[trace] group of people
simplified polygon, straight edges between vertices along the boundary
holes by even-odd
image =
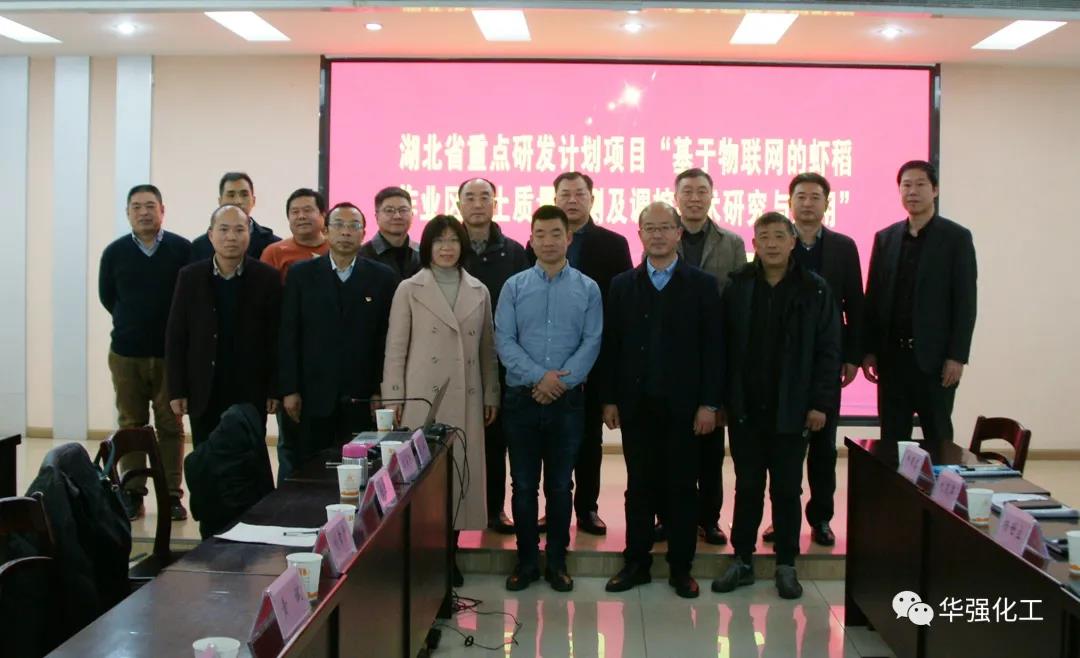
[[[152,408],[176,520],[186,518],[181,489],[182,415],[189,415],[195,447],[209,439],[229,406],[246,403],[279,419],[279,482],[319,452],[373,426],[374,409],[393,408],[400,425],[420,425],[429,398],[450,379],[437,420],[461,430],[455,451],[472,465],[470,481],[455,480],[455,531],[486,528],[517,536],[518,562],[505,584],[510,591],[525,588],[541,577],[539,535],[546,532],[544,577],[556,591],[573,589],[566,561],[572,510],[580,531],[603,535],[608,529],[598,513],[603,426],[621,430],[627,472],[625,565],[606,585],[619,592],[649,581],[653,543],[667,540],[671,585],[680,597],[699,596],[691,570],[697,539],[723,545],[729,540],[719,525],[726,426],[736,474],[731,566],[711,587],[721,593],[754,582],[753,559],[768,480],[773,520],[763,539],[775,542],[777,590],[786,599],[802,595],[794,565],[799,549],[803,461],[812,495],[805,511],[813,542],[831,546],[840,392],[862,371],[877,387],[883,439],[907,440],[917,412],[926,440],[952,440],[951,406],[968,354],[975,317],[975,256],[970,231],[937,214],[938,173],[928,161],[911,161],[901,166],[896,180],[907,217],[876,234],[865,295],[855,241],[822,225],[831,194],[828,180],[816,173],[799,174],[789,184],[789,217],[770,211],[754,221],[754,261],[747,263],[743,240],[711,219],[714,180],[702,169],[684,170],[675,179],[675,205],[654,201],[637,218],[643,261],[633,268],[628,241],[591,219],[593,180],[581,172],[556,176],[554,202],[534,211],[527,246],[506,237],[494,221],[497,187],[485,178],[468,179],[458,189],[459,218],[439,214],[425,223],[419,244],[409,240],[414,205],[406,189],[386,187],[373,199],[378,230],[364,243],[367,220],[360,208],[346,201],[329,208],[320,192],[302,187],[289,196],[285,208],[292,237],[282,240],[254,220],[255,185],[245,173],[224,174],[207,232],[191,242],[162,228],[166,205],[152,184],[131,188],[126,209],[133,231],[109,245],[101,257],[100,297],[114,321],[109,359],[121,427],[148,425]],[[506,454],[510,464],[513,522],[505,513]],[[146,491],[135,481],[127,493],[134,515]],[[547,509],[538,509],[541,474]]]

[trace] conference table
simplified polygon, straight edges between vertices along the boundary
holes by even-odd
[[[845,583],[845,626],[872,626],[899,658],[924,657],[1080,658],[1080,579],[1070,578],[1067,560],[1052,551],[1047,560],[1029,551],[1020,556],[993,540],[1001,515],[992,514],[989,527],[978,527],[930,498],[929,485],[917,486],[898,472],[899,456],[896,442],[844,439],[848,452],[848,548]],[[893,610],[894,597],[905,590],[917,593],[936,613],[928,625],[917,625]],[[968,479],[968,487],[983,487],[998,493],[1053,493],[1021,477]],[[938,445],[923,443],[934,465],[978,463],[977,456],[952,442]],[[1045,538],[1062,538],[1067,531],[1080,529],[1076,521],[1041,519],[1038,526]]]
[[[373,531],[358,542],[357,551],[337,578],[324,569],[318,598],[303,625],[285,642],[274,626],[254,643],[254,651],[242,646],[240,656],[307,656],[322,657],[377,656],[413,658],[425,647],[427,636],[438,617],[449,617],[452,555],[451,494],[452,448],[431,441],[431,460],[411,483],[394,483],[398,501],[384,514]],[[192,656],[192,641],[206,636],[228,636],[247,643],[266,588],[286,569],[286,554],[306,550],[269,544],[237,543],[213,537],[206,539],[155,578],[59,647],[51,656]],[[326,523],[326,506],[340,500],[336,470],[326,463],[340,461],[340,451],[328,451],[317,456],[237,520],[248,524],[314,528]]]

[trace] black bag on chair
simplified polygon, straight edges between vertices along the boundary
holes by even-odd
[[[205,539],[226,529],[248,509],[272,491],[274,486],[268,451],[265,442],[265,420],[251,404],[232,405],[223,413],[218,426],[202,444],[186,457],[185,463],[192,515],[200,524],[200,535]]]

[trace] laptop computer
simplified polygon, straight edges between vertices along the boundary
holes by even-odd
[[[403,429],[386,432],[373,431],[361,432],[352,439],[352,443],[375,444],[385,441],[399,441],[403,442],[411,439],[415,429]],[[450,378],[447,378],[439,388],[430,404],[429,410],[422,426],[426,437],[429,431],[435,424],[436,416],[450,384]]]

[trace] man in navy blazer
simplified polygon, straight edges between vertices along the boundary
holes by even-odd
[[[297,445],[279,445],[279,483],[320,450],[343,443],[352,433],[373,428],[369,405],[351,400],[377,398],[380,388],[390,307],[398,281],[395,273],[389,267],[358,255],[365,230],[363,221],[350,215],[333,218],[326,228],[331,251],[325,256],[294,264],[290,269],[284,292],[279,345],[279,385],[285,412],[302,427]]]
[[[936,168],[927,161],[910,161],[901,166],[897,178],[901,201],[909,216],[877,233],[871,256],[866,296],[865,353],[862,370],[869,380],[878,384],[878,402],[882,439],[900,441],[911,439],[913,414],[918,413],[924,439],[936,442],[953,440],[952,411],[956,390],[969,357],[977,306],[977,264],[971,231],[937,213],[938,179]]]

